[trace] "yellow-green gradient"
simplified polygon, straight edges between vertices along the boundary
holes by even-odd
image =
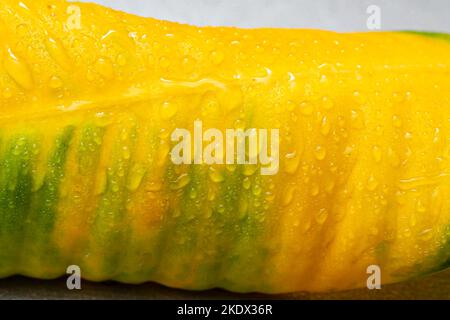
[[[380,265],[384,284],[449,267],[450,245],[450,44],[444,36],[394,32],[342,34],[317,30],[202,28],[137,17],[92,4],[70,3],[60,0],[2,0],[0,10],[0,277],[21,274],[41,278],[52,278],[64,275],[68,265],[80,265],[83,278],[100,281],[110,279],[130,283],[155,281],[174,287],[193,289],[220,287],[235,291],[285,292],[303,290],[318,291],[366,286],[368,265]],[[261,175],[259,165],[175,165],[170,159],[171,134],[177,127],[192,130],[195,120],[201,120],[204,128],[231,129],[263,128],[280,130],[280,167],[277,175]],[[67,8],[75,5],[80,11],[80,26],[74,26]]]

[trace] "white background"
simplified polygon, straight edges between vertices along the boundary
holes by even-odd
[[[365,11],[369,5],[378,5],[381,10],[381,30],[410,30],[437,31],[450,33],[450,0],[289,0],[148,0],[81,0],[85,2],[94,2],[125,11],[145,16],[198,25],[222,25],[246,27],[283,27],[316,28],[340,31],[367,31],[366,22],[368,15]]]

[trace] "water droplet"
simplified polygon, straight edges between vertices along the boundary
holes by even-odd
[[[299,104],[300,111],[303,115],[308,116],[312,114],[314,110],[314,109],[311,103],[310,103],[306,101],[304,101]]]
[[[212,216],[212,212],[213,212],[212,208],[208,207],[207,207],[204,212],[204,215],[206,218],[210,218]]]
[[[154,192],[160,191],[162,187],[162,183],[153,181],[149,183],[146,188],[147,191]]]
[[[239,203],[239,218],[241,219],[245,217],[247,213],[248,207],[248,203],[245,199],[241,199]]]
[[[95,134],[93,140],[95,143],[95,144],[100,145],[102,144],[102,137],[98,136],[100,135]]]
[[[190,183],[190,178],[188,174],[186,172],[185,174],[181,174],[174,182],[171,186],[171,189],[174,190],[178,190],[183,188]]]
[[[358,91],[354,91],[353,94],[353,96],[356,102],[360,104],[362,104],[366,102],[366,98],[365,95],[364,95]]]
[[[182,67],[184,71],[184,72],[189,73],[193,72],[195,70],[196,64],[196,60],[190,57],[186,56],[182,59]]]
[[[46,40],[45,44],[50,55],[59,65],[65,69],[69,69],[70,65],[69,59],[64,48],[61,43],[57,40],[51,37]]]
[[[258,165],[244,165],[243,172],[244,175],[247,176],[251,176],[256,172],[258,167],[256,166]]]
[[[439,142],[440,132],[440,128],[438,127],[436,127],[434,131],[434,134],[433,143],[437,143]]]
[[[293,101],[289,100],[290,101],[287,101],[286,105],[286,109],[291,112],[295,109],[296,105]]]
[[[421,213],[427,212],[426,211],[426,206],[423,202],[423,201],[419,199],[417,203],[417,211]]]
[[[27,24],[19,24],[19,26],[18,24],[16,28],[17,34],[18,36],[22,37],[26,35],[27,35],[28,31],[29,28]]]
[[[159,59],[159,65],[163,68],[165,69],[169,67],[170,65],[170,60],[164,56]]]
[[[49,87],[53,89],[57,89],[61,87],[62,87],[63,83],[61,79],[57,76],[52,76],[50,79],[49,83]]]
[[[225,56],[224,55],[221,51],[213,51],[210,53],[210,57],[213,64],[218,65],[222,63],[224,59]]]
[[[116,61],[119,66],[125,66],[127,63],[127,59],[125,55],[123,54],[119,54],[117,55],[117,59]]]
[[[251,187],[251,182],[249,178],[247,177],[246,176],[243,180],[243,188],[247,190]]]
[[[417,223],[417,218],[416,213],[415,215],[414,213],[410,215],[410,225],[411,227],[415,227]]]
[[[23,137],[20,137],[17,142],[18,147],[19,146],[21,146],[25,145],[26,141],[27,140]]]
[[[334,104],[332,100],[329,97],[325,96],[322,99],[322,103],[323,107],[325,110],[329,110],[333,108]]]
[[[103,41],[104,41],[108,39],[108,38],[118,32],[115,30],[111,30],[113,29],[109,30],[101,37],[102,42]]]
[[[285,164],[285,172],[290,174],[294,174],[298,169],[298,168],[300,161],[300,156],[296,153],[298,152],[294,152],[286,154],[285,159],[286,157]]]
[[[265,200],[268,202],[272,202],[275,198],[276,195],[270,191],[266,191],[268,192],[265,192]]]
[[[91,82],[95,80],[95,76],[94,72],[90,69],[86,71],[88,72],[87,73],[86,76],[87,80]]]
[[[297,189],[295,185],[288,185],[285,190],[282,197],[282,204],[283,206],[287,206],[293,201],[294,195]]]
[[[434,229],[430,228],[427,228],[420,232],[418,236],[423,241],[427,241],[431,240],[431,239],[433,235],[432,230]]]
[[[387,153],[390,164],[394,167],[398,167],[400,164],[400,160],[398,156],[393,150],[392,148],[389,148]]]
[[[365,127],[365,122],[364,117],[359,110],[352,110],[351,113],[351,124],[353,128],[357,129],[361,129]]]
[[[378,181],[376,179],[372,174],[368,179],[367,184],[367,189],[370,191],[374,191],[378,186]]]
[[[221,213],[225,212],[225,206],[223,204],[219,204],[217,210],[220,214]]]
[[[4,60],[4,66],[6,70],[12,79],[20,86],[25,89],[29,90],[33,88],[34,84],[32,76],[30,71],[27,65],[22,61],[13,53],[11,49],[8,49],[8,53]]]
[[[382,157],[382,152],[381,148],[377,145],[374,145],[372,149],[372,153],[373,157],[376,162],[380,162]]]
[[[328,210],[325,208],[321,208],[315,218],[317,223],[320,225],[324,224],[328,217]]]
[[[122,129],[120,133],[120,139],[121,141],[125,141],[128,140],[129,136],[129,132],[125,129]]]
[[[197,196],[197,189],[193,188],[190,190],[189,197],[191,199],[195,199]]]
[[[129,160],[131,155],[130,150],[128,147],[129,146],[124,146],[122,150],[122,152],[123,158],[127,160],[128,158]]]
[[[402,93],[394,92],[392,96],[393,96],[394,103],[395,102],[397,102],[398,103],[403,101],[404,99],[404,95],[400,94]]]
[[[28,11],[30,11],[29,7],[22,1],[21,0],[18,4],[18,6]]]
[[[19,145],[17,145],[14,147],[13,154],[17,156],[18,155],[20,155],[21,151],[21,149]]]
[[[316,183],[314,183],[311,187],[310,194],[311,192],[311,196],[315,197],[316,196],[319,194],[320,190],[319,185]]]
[[[5,88],[3,91],[3,97],[6,99],[8,99],[12,97],[12,90],[9,88]]]
[[[100,58],[96,61],[95,66],[95,70],[103,77],[108,80],[112,78],[114,75],[114,71],[113,66],[109,59],[105,58]]]
[[[129,174],[127,186],[128,190],[132,191],[136,191],[139,187],[141,184],[146,171],[143,167],[137,166],[135,166],[131,171]]]
[[[409,228],[405,228],[407,229],[404,229],[403,234],[405,238],[409,238],[411,235],[411,230]]]
[[[325,147],[319,145],[315,147],[314,153],[317,160],[321,160],[325,159],[326,155],[326,151]]]
[[[213,167],[210,167],[208,172],[210,179],[214,182],[219,183],[224,181],[225,180],[224,176],[221,171]]]
[[[327,136],[329,133],[331,129],[331,126],[329,121],[327,117],[328,116],[323,116],[321,124],[321,131],[322,135]]]
[[[237,129],[245,129],[246,127],[245,121],[244,121],[241,119],[237,119],[234,123],[234,128]]]
[[[253,185],[252,192],[254,196],[259,196],[261,194],[262,190],[261,185],[257,183],[256,183]]]
[[[335,187],[335,181],[333,180],[327,180],[325,189],[327,193],[331,194]]]
[[[177,104],[172,102],[166,101],[161,105],[160,111],[161,117],[166,120],[170,119],[173,117],[174,117],[178,110]]]
[[[115,181],[113,181],[112,184],[111,190],[115,193],[117,193],[119,190],[119,186],[117,182]]]
[[[95,182],[94,193],[95,195],[99,195],[103,194],[106,189],[107,181],[107,176],[105,171],[101,170],[97,173]]]
[[[394,127],[399,128],[402,126],[402,122],[401,118],[397,115],[393,115],[392,119]]]
[[[117,172],[117,174],[119,177],[123,177],[125,175],[125,171],[123,167],[120,167]]]
[[[207,199],[210,201],[213,201],[215,199],[216,195],[216,194],[213,188],[209,188],[208,193]]]

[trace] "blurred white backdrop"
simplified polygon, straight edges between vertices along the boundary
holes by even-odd
[[[144,16],[198,25],[220,25],[246,27],[275,27],[316,28],[340,31],[362,31],[367,30],[366,23],[368,16],[366,10],[369,5],[377,5],[381,10],[381,30],[412,30],[437,31],[450,33],[450,0],[444,0],[191,0],[187,1],[177,0],[81,0],[85,2],[94,2],[132,13]]]

